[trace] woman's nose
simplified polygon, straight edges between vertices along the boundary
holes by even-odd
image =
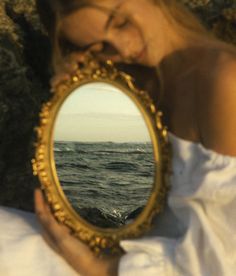
[[[121,58],[124,63],[126,60],[130,60],[132,58],[132,54],[130,42],[128,41],[122,41],[122,40],[118,38],[116,41],[113,41],[114,48],[116,48],[118,55],[119,53],[120,60]]]
[[[103,43],[101,42],[99,43],[97,43],[93,45],[89,48],[89,52],[90,51],[93,53],[98,53],[102,51],[103,49]]]
[[[121,37],[114,37],[113,41],[112,42],[114,46],[117,50],[122,58],[127,58],[130,54],[130,42],[127,38],[125,39]]]
[[[89,48],[89,51],[99,58],[104,59],[110,59],[114,61],[115,62],[124,62],[129,61],[133,58],[130,49],[130,44],[129,42],[125,42],[121,40],[118,38],[119,39],[102,42],[99,42],[93,45]]]

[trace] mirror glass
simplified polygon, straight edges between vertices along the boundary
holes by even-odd
[[[54,157],[57,173],[62,189],[68,200],[81,217],[95,226],[105,228],[117,228],[132,222],[141,212],[147,202],[153,187],[155,167],[153,153],[153,149],[148,128],[140,111],[130,97],[117,88],[107,83],[96,82],[77,87],[66,99],[59,110],[54,127]]]

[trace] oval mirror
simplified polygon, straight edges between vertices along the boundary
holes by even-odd
[[[119,240],[138,237],[150,228],[153,217],[164,208],[168,187],[168,175],[170,163],[170,155],[166,129],[162,126],[161,113],[157,111],[147,92],[137,89],[132,78],[123,72],[117,70],[110,61],[102,64],[89,57],[80,69],[71,75],[69,80],[58,85],[51,100],[42,106],[40,117],[40,126],[36,128],[37,134],[37,139],[35,159],[32,161],[34,174],[38,176],[47,199],[56,218],[69,227],[76,236],[86,243],[96,252],[108,251],[114,253],[119,252]]]
[[[95,226],[107,228],[117,228],[133,221],[146,205],[151,193],[154,180],[154,155],[149,131],[142,114],[133,101],[123,92],[110,84],[99,82],[95,82],[81,86],[73,91],[64,101],[59,111],[55,122],[54,133],[54,157],[57,174],[63,190],[72,207],[86,220]]]

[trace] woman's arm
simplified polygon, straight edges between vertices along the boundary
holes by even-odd
[[[77,272],[83,276],[110,276],[117,275],[118,271],[119,257],[101,258],[97,258],[89,248],[83,243],[71,235],[69,229],[65,226],[58,223],[53,216],[49,208],[44,199],[41,191],[38,188],[35,192],[35,210],[39,220],[43,227],[44,233],[44,237],[48,244],[70,264]]]

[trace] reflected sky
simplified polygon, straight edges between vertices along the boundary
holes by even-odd
[[[150,142],[150,137],[144,120],[140,112],[136,106],[128,96],[113,86],[103,83],[95,83],[82,86],[73,92],[65,101],[56,120],[54,134],[54,139],[58,141],[69,141],[92,142],[104,142],[108,141],[115,142]]]

